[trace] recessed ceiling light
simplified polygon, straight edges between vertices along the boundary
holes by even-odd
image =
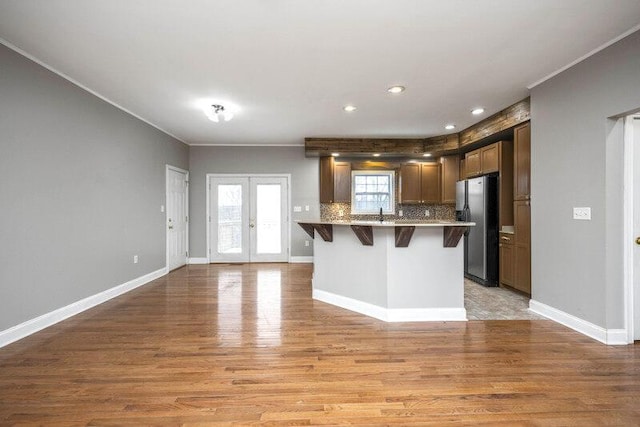
[[[388,88],[387,90],[389,93],[396,94],[400,93],[406,90],[404,86],[399,86],[399,85],[397,86],[393,86]]]
[[[344,111],[348,112],[352,112],[356,110],[357,108],[356,106],[352,105],[347,105],[343,107]]]
[[[381,154],[379,153],[375,153],[374,152],[373,157],[380,157]]]
[[[430,153],[425,153],[424,152],[423,157],[430,157],[433,155]]]
[[[447,124],[445,127],[445,129],[450,130],[455,129],[456,126],[453,124]]]
[[[341,154],[337,153],[331,153],[331,156],[333,157],[337,157]]]
[[[473,115],[477,115],[481,114],[485,111],[484,108],[479,107],[472,110],[471,112]]]

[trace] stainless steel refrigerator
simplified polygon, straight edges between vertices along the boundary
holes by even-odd
[[[456,182],[456,220],[475,222],[476,226],[470,227],[464,238],[464,248],[465,254],[464,269],[465,277],[487,286],[498,286],[498,280],[498,198],[498,175],[488,175],[477,178]]]

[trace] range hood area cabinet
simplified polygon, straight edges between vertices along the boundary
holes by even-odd
[[[321,157],[319,165],[320,173],[320,203],[350,203],[351,199],[351,164],[348,162],[339,162],[335,161],[334,157]]]
[[[440,203],[441,197],[441,164],[433,162],[431,163],[405,163],[400,166],[399,188],[400,186],[398,201],[402,204],[436,204]]]

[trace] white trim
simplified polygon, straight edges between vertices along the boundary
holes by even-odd
[[[189,227],[190,223],[189,202],[190,183],[189,176],[189,171],[167,164],[166,163],[165,176],[165,229],[165,265],[169,266],[169,241],[168,234],[169,232],[166,217],[168,211],[169,191],[169,183],[168,176],[170,170],[173,171],[184,174],[187,185],[186,186],[186,197],[185,202],[186,206],[185,210],[188,220],[186,223],[185,247],[187,248],[187,254],[189,251]],[[189,263],[188,257],[185,253],[185,264],[174,268],[179,268]]]
[[[530,90],[548,80],[579,63],[603,50],[640,29],[640,24],[633,27],[617,37],[607,42],[570,63],[537,81],[527,86],[526,88]]]
[[[79,82],[62,72],[47,64],[4,39],[0,37],[0,43],[7,47],[57,75],[95,96],[104,101],[151,126],[171,137],[187,145],[190,145],[182,139],[144,118],[113,101]]]
[[[93,295],[27,321],[0,332],[0,348],[14,342],[91,308],[148,283],[167,274],[167,268],[165,267],[129,281],[125,283],[106,290],[97,294]]]
[[[313,256],[291,256],[289,262],[292,263],[313,263]]]
[[[312,294],[313,299],[330,304],[371,317],[387,322],[404,322],[427,321],[467,321],[466,312],[465,308],[428,308],[406,309],[389,309],[343,296],[331,293],[323,290],[313,289]]]
[[[627,333],[627,343],[633,343],[635,338],[634,323],[634,250],[632,238],[634,229],[634,153],[633,116],[628,116],[624,119],[623,134],[623,172],[624,176],[623,181],[623,283],[624,291],[624,320]]]
[[[209,259],[206,257],[192,257],[188,258],[188,264],[190,265],[194,265],[209,264]]]
[[[556,322],[596,340],[608,345],[627,345],[628,343],[626,339],[627,331],[623,329],[609,329],[609,330],[555,308],[532,299],[529,304],[529,310]]]

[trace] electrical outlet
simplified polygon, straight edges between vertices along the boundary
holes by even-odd
[[[591,208],[589,207],[574,207],[573,210],[573,219],[580,220],[591,220]]]
[[[425,211],[425,217],[430,217],[430,212],[427,208]]]
[[[138,260],[138,255],[134,255],[133,258],[133,263],[136,264],[137,264],[139,259]]]
[[[338,212],[338,216],[341,217],[345,216],[344,215],[344,211],[343,210],[339,210]]]
[[[164,213],[165,211],[165,206],[163,205],[161,205],[160,210],[161,213]]]
[[[309,205],[305,205],[305,211],[308,211],[306,212],[310,211],[310,209]]]
[[[399,210],[398,212],[398,216],[401,217],[403,217],[403,210]]]
[[[309,240],[305,240],[305,247],[308,247],[310,245],[310,241]]]

